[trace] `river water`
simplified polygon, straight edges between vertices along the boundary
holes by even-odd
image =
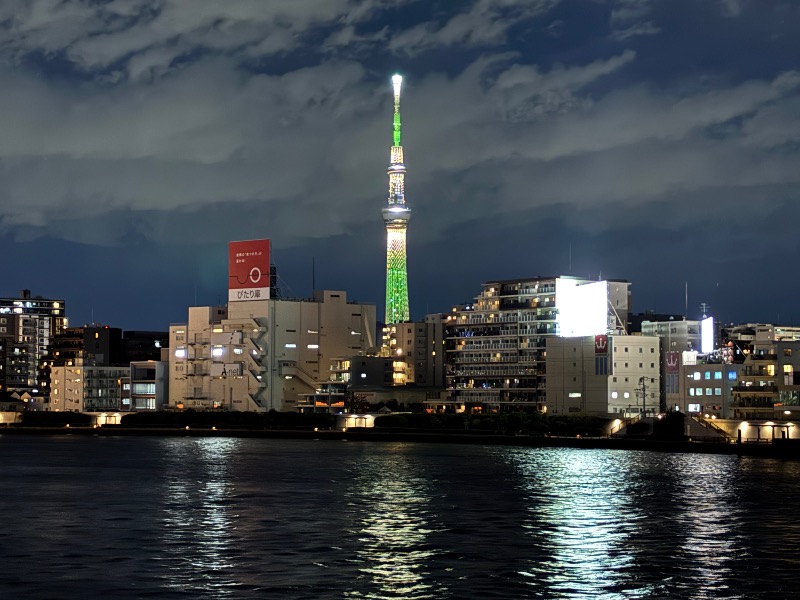
[[[0,598],[39,598],[437,598],[800,598],[800,463],[742,457],[605,450],[540,449],[469,445],[216,438],[116,438],[12,436],[0,436],[3,467],[0,471]]]

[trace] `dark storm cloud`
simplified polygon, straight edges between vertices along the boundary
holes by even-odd
[[[563,271],[563,252],[546,255],[541,248],[580,239],[594,262],[584,270],[622,278],[647,277],[645,243],[630,257],[618,244],[643,241],[656,219],[662,235],[651,236],[656,257],[688,231],[721,244],[720,234],[749,223],[748,246],[787,249],[794,234],[771,226],[763,214],[780,214],[797,199],[800,134],[800,70],[792,32],[800,20],[800,9],[784,2],[621,0],[477,0],[461,3],[369,0],[216,1],[118,0],[111,2],[23,0],[0,4],[0,225],[4,245],[64,242],[86,247],[170,248],[176,265],[211,298],[224,286],[224,262],[190,248],[212,247],[223,253],[226,240],[270,236],[286,271],[304,269],[313,256],[341,256],[349,265],[329,265],[327,286],[354,290],[360,299],[382,304],[380,207],[385,194],[391,111],[388,69],[401,68],[406,76],[403,110],[409,200],[414,213],[408,236],[413,312],[444,309],[486,278]],[[688,261],[699,249],[680,240],[670,254]],[[450,265],[453,289],[434,285],[442,265]],[[712,254],[727,274],[737,252]],[[656,296],[658,287],[634,280],[635,287]],[[756,244],[758,237],[773,239],[772,245]],[[23,281],[9,288],[35,286]]]

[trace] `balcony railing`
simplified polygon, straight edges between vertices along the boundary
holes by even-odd
[[[734,394],[777,394],[778,390],[778,387],[774,385],[765,385],[761,386],[733,386],[731,389]]]

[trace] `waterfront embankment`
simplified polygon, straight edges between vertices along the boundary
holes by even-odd
[[[800,460],[800,440],[776,440],[763,443],[736,443],[697,441],[689,439],[659,439],[651,437],[590,437],[503,435],[484,433],[428,432],[354,428],[342,430],[271,429],[195,427],[11,427],[0,430],[0,435],[111,436],[224,437],[366,442],[403,442],[449,444],[469,444],[553,448],[628,450],[681,453],[719,454]]]

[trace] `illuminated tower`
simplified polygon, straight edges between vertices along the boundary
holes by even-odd
[[[406,205],[404,190],[404,178],[406,170],[403,160],[403,149],[401,143],[401,124],[399,107],[402,76],[396,73],[392,78],[394,97],[393,141],[388,169],[389,181],[389,193],[387,203],[382,212],[387,232],[386,302],[385,320],[387,325],[410,320],[409,311],[406,256],[406,231],[411,211]]]

